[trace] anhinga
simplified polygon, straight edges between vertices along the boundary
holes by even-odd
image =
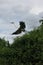
[[[17,34],[16,35],[21,33],[22,31],[25,32],[25,27],[26,29],[25,23],[22,21],[20,21],[20,28],[19,26],[18,30],[17,30],[11,34],[13,35]]]

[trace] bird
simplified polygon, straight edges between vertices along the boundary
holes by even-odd
[[[38,21],[41,22],[42,22],[43,25],[43,19],[42,19]]]
[[[12,35],[16,35],[21,33],[22,31],[25,32],[25,28],[26,28],[25,22],[21,21],[19,23],[20,27],[14,32],[13,31]],[[13,22],[12,21],[12,23],[13,23]]]

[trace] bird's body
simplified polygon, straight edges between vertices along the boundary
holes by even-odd
[[[12,33],[12,35],[16,34],[20,34],[21,32],[20,27],[16,32]]]
[[[22,21],[20,21],[20,26],[17,31],[12,33],[12,35],[16,34],[20,34],[22,31],[25,32],[25,27],[26,27],[24,22]]]

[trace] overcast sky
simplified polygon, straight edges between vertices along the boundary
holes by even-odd
[[[32,29],[35,27],[39,26],[39,22],[38,22],[41,17],[43,17],[43,0],[0,0],[0,36],[1,38],[5,37],[8,41],[9,39],[11,43],[12,40],[10,40],[17,36],[14,35],[13,37],[11,34],[13,31],[14,33],[15,29],[16,31],[19,26],[19,21],[24,21],[26,25],[26,30],[30,31]],[[10,22],[14,22],[14,25],[10,23]],[[21,35],[21,34],[20,33],[20,35]]]

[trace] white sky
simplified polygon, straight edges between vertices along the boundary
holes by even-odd
[[[17,37],[15,36],[11,36],[11,33],[16,30],[19,26],[19,21],[22,21],[20,20],[25,21],[27,28],[26,28],[28,31],[39,25],[38,19],[39,20],[42,16],[43,18],[43,0],[0,0],[0,37],[4,37],[9,40],[11,41],[12,37]],[[13,25],[9,23],[12,22],[13,20],[15,24]],[[16,25],[16,26],[15,27],[15,25]]]

